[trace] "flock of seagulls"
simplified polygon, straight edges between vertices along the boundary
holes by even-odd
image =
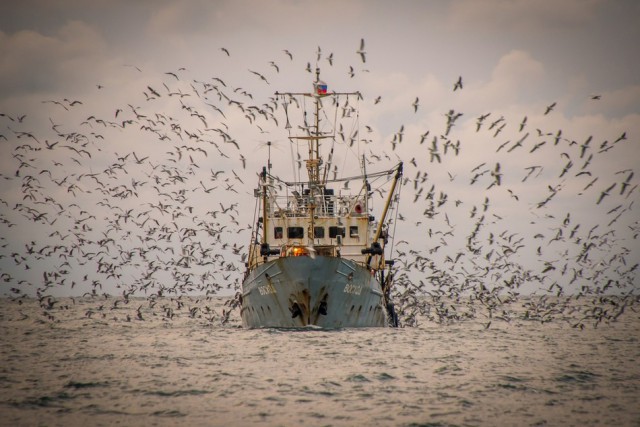
[[[31,121],[31,112],[0,112],[0,150],[5,158],[0,175],[4,187],[12,189],[0,198],[0,257],[2,290],[17,301],[36,294],[46,318],[55,322],[55,291],[64,288],[96,300],[97,307],[86,314],[107,316],[105,302],[112,290],[111,309],[130,302],[133,296],[143,296],[168,320],[181,314],[225,323],[239,302],[231,298],[222,314],[208,307],[196,310],[182,302],[181,295],[199,294],[205,301],[223,292],[238,292],[246,258],[245,245],[250,237],[253,206],[239,205],[240,198],[250,196],[256,171],[248,170],[248,160],[256,159],[256,143],[233,135],[239,130],[229,117],[237,117],[260,138],[277,138],[275,134],[301,106],[297,99],[274,96],[262,100],[225,75],[196,79],[183,67],[150,78],[130,100],[96,112],[90,100],[64,98],[41,101],[50,121],[45,125]],[[336,134],[339,143],[352,146],[356,143],[368,149],[367,168],[394,163],[406,152],[413,153],[402,185],[413,194],[400,204],[397,234],[405,239],[394,244],[396,267],[393,295],[403,325],[417,325],[422,317],[440,323],[486,317],[486,325],[516,318],[544,322],[563,317],[577,328],[614,320],[637,301],[635,290],[638,266],[637,254],[630,249],[640,234],[638,220],[633,221],[638,182],[633,169],[615,171],[612,176],[594,176],[593,165],[626,142],[626,133],[598,144],[592,136],[580,143],[559,130],[531,129],[527,116],[514,121],[493,112],[474,117],[476,137],[485,140],[491,156],[466,169],[446,170],[464,158],[469,141],[460,140],[463,112],[445,108],[444,119],[413,139],[401,123],[389,141],[373,142],[373,126],[350,134],[342,127]],[[575,221],[576,214],[549,209],[556,200],[566,196],[592,198],[594,208],[604,208],[605,223],[582,224]],[[274,60],[234,77],[268,88],[286,66]],[[530,218],[531,233],[510,227],[510,218],[491,202],[505,196]],[[553,162],[514,167],[523,156],[557,156],[565,163],[558,169]],[[516,189],[524,185],[545,190],[544,197],[534,200]],[[362,65],[366,63],[365,42],[362,38],[354,53]],[[481,196],[482,203],[456,190],[464,179],[468,190]],[[523,286],[536,285],[536,297],[520,299]],[[284,49],[287,72],[297,63],[291,51]],[[419,95],[406,109],[419,117]],[[353,105],[334,105],[348,120]],[[375,106],[383,101],[381,95],[359,100]],[[144,321],[140,306],[126,321]],[[452,92],[464,92],[462,75],[454,83]],[[551,116],[558,103],[553,101],[539,116]],[[98,104],[109,89],[98,83]],[[324,57],[332,67],[339,62],[332,52]],[[225,47],[219,48],[223,59],[234,54]],[[521,304],[518,312],[507,309],[514,301]],[[347,75],[354,78],[357,67],[349,65]],[[318,64],[324,55],[319,47],[314,56]],[[299,69],[311,71],[310,61]],[[141,74],[139,66],[126,65]],[[538,263],[522,262],[533,257]]]

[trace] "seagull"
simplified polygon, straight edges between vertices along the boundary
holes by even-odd
[[[476,131],[478,132],[480,129],[483,123],[486,119],[491,113],[487,113],[478,117],[477,122],[477,127]]]
[[[454,85],[454,89],[452,90],[456,91],[457,89],[461,89],[463,88],[462,77],[463,76],[459,76],[458,80],[457,81]]]
[[[581,146],[580,144],[581,151],[580,158],[582,159],[584,156],[592,139],[592,136],[590,135],[585,142]]]
[[[147,86],[147,87],[152,94],[157,97],[158,97],[162,96],[154,89],[150,86]]]
[[[635,172],[631,171],[626,180],[621,184],[621,188],[620,195],[622,195],[630,184],[630,182]]]
[[[210,188],[206,188],[201,179],[200,182],[200,183],[203,188],[203,191],[204,189],[205,193],[209,193],[213,190],[217,188],[217,186]]]
[[[265,77],[265,76],[255,71],[249,69],[249,71],[257,76],[262,80],[266,82],[268,84],[270,84],[266,78]]]
[[[60,142],[58,141],[54,142],[50,144],[49,145],[48,140],[45,140],[45,143],[48,149],[50,149],[50,150],[54,148],[54,146],[58,144]]]
[[[221,47],[220,50],[224,52],[227,56],[230,56],[230,54],[228,50],[224,47]]]
[[[423,144],[428,136],[430,132],[431,131],[429,131],[425,132],[425,133],[421,135],[420,144]]]
[[[59,105],[64,108],[64,109],[68,111],[68,109],[65,105],[58,101],[52,100],[48,100],[46,101],[42,101],[42,103],[51,103]]]
[[[525,115],[521,123],[520,124],[519,131],[522,132],[526,124],[528,119]]]
[[[550,113],[556,105],[558,103],[554,102],[548,106],[547,107],[545,112],[544,115],[546,115]]]
[[[621,136],[616,139],[613,144],[615,144],[623,140],[625,140],[627,139],[626,134],[626,132],[623,132]]]
[[[604,198],[604,197],[608,196],[610,191],[615,187],[617,183],[615,183],[606,189],[607,190],[602,191],[596,204],[600,204]]]
[[[142,72],[142,70],[138,67],[134,65],[130,64],[124,64],[124,66],[135,68],[138,72]]]
[[[366,62],[366,58],[365,56],[366,52],[364,51],[365,43],[363,38],[362,38],[360,43],[360,47],[359,50],[356,51],[361,57],[362,62],[364,63]]]
[[[419,99],[417,96],[413,104],[412,105],[414,108],[414,113],[418,111],[417,110],[419,105]]]

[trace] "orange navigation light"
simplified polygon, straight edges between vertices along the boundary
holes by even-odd
[[[309,252],[307,248],[300,246],[292,246],[287,252],[287,256],[308,256]]]

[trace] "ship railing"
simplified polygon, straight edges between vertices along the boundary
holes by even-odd
[[[291,195],[271,197],[267,208],[270,216],[304,217],[309,215],[312,201],[314,206],[314,215],[324,217],[366,216],[365,202],[361,196],[345,195],[302,195],[295,192]]]

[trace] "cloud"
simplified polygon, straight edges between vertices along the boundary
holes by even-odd
[[[91,27],[81,21],[72,21],[62,26],[54,35],[47,35],[31,30],[23,30],[12,34],[0,33],[0,93],[4,98],[21,92],[46,92],[61,88],[77,87],[79,83],[87,79],[87,69],[97,67],[100,59],[106,50],[106,44],[100,35]]]
[[[252,35],[258,34],[262,37],[277,36],[294,36],[297,32],[308,28],[309,24],[325,16],[328,10],[340,10],[339,14],[332,16],[332,26],[341,21],[346,25],[350,20],[360,15],[365,7],[359,2],[346,3],[336,0],[320,2],[307,2],[275,1],[265,2],[241,0],[211,2],[203,0],[171,2],[157,9],[149,19],[148,26],[150,33],[162,36],[168,35],[203,34],[223,36]]]
[[[603,0],[569,0],[560,2],[552,0],[529,1],[525,0],[494,0],[479,2],[471,0],[462,0],[464,1],[453,2],[450,10],[449,23],[454,26],[467,28],[480,26],[493,31],[539,32],[543,30],[565,30],[589,24],[596,18],[599,9],[603,4]]]
[[[501,98],[503,103],[509,103],[534,99],[538,84],[542,83],[545,76],[545,69],[543,64],[535,59],[527,52],[520,50],[513,50],[501,58],[492,73],[492,79],[488,87],[494,96]]]
[[[467,109],[481,113],[499,108],[506,109],[529,106],[538,102],[548,102],[547,98],[540,100],[546,90],[545,85],[546,71],[545,66],[528,52],[523,50],[512,50],[501,57],[491,71],[490,80],[486,82],[468,79],[463,74],[464,89],[457,94]]]
[[[635,112],[636,117],[640,112],[640,85],[632,85],[615,90],[602,92],[597,94],[600,98],[595,100],[590,97],[584,99],[582,107],[584,111],[589,113],[600,112],[610,117],[621,117]]]
[[[157,9],[151,14],[148,24],[149,32],[160,35],[169,33],[174,34],[178,33],[184,35],[207,31],[208,23],[214,27],[218,24],[215,19],[215,12],[203,2],[194,1],[189,3],[181,2],[173,2]]]

